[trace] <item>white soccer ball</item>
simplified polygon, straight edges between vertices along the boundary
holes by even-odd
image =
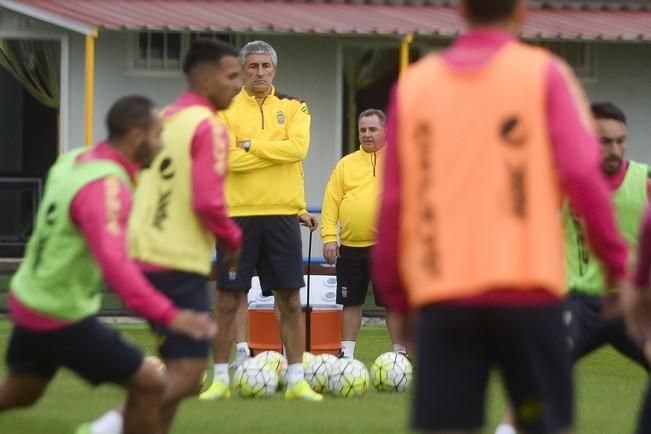
[[[287,360],[281,353],[274,351],[264,351],[253,358],[257,363],[268,367],[276,372],[278,379],[279,386],[284,385],[287,372],[288,364]]]
[[[340,358],[331,367],[328,377],[328,389],[331,394],[338,397],[360,397],[364,395],[368,392],[369,384],[369,374],[367,369],[363,363],[357,360],[348,358]]]
[[[316,357],[315,355],[309,352],[304,352],[303,355],[302,362],[304,369],[307,369],[307,367]]]
[[[315,392],[320,393],[328,392],[328,379],[332,363],[327,358],[322,355],[319,355],[312,358],[312,359],[305,368],[304,375],[305,379],[310,385]]]
[[[405,355],[395,352],[386,352],[377,357],[370,369],[372,383],[376,389],[381,392],[402,392],[406,390],[411,382],[413,375],[413,368],[411,363]]]
[[[235,373],[232,380],[234,390],[238,392],[243,398],[262,398],[272,396],[278,387],[278,376],[276,372],[267,366],[262,365],[257,361],[253,359],[245,360],[238,368]]]

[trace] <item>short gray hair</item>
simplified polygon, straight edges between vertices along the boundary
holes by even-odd
[[[386,115],[385,114],[382,110],[373,108],[370,108],[365,110],[361,112],[358,118],[358,123],[363,118],[372,116],[376,116],[378,117],[380,121],[382,126],[385,126],[386,119]]]
[[[277,54],[274,48],[268,43],[264,41],[260,40],[256,40],[248,43],[241,48],[239,55],[239,61],[241,65],[244,65],[246,61],[246,57],[251,54],[265,54],[271,56],[273,66],[277,68],[278,59]]]

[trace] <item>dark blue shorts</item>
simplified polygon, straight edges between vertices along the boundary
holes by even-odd
[[[145,275],[153,286],[166,296],[179,308],[211,313],[212,309],[208,284],[208,277],[198,274],[176,271],[169,271],[157,273],[149,273]],[[157,335],[159,344],[158,348],[160,356],[164,359],[193,358],[207,358],[210,351],[211,341],[204,339],[194,339],[188,336],[177,333],[162,325],[150,323],[153,332]]]
[[[576,361],[602,347],[609,344],[622,354],[642,367],[648,370],[650,366],[644,355],[642,342],[637,342],[631,338],[627,331],[624,317],[609,319],[604,319],[602,315],[602,297],[589,295],[576,292],[571,292],[567,298],[565,304],[564,320],[568,328],[568,332],[571,342],[571,348],[572,358]]]
[[[442,303],[424,307],[417,313],[416,328],[416,360],[412,425],[416,431],[479,431],[483,425],[487,383],[493,366],[499,370],[514,410],[518,427],[524,432],[535,434],[554,433],[571,427],[573,423],[573,399],[571,361],[566,341],[566,332],[563,324],[561,303],[546,306],[516,307],[468,307]]]
[[[370,247],[349,247],[341,245],[339,250],[340,256],[337,261],[336,267],[337,285],[337,292],[336,303],[345,306],[359,306],[364,304],[366,299],[370,282],[371,283],[369,258],[370,254]],[[377,306],[384,306],[382,301],[377,292],[374,292],[375,296],[375,302]]]
[[[224,250],[217,246],[218,265],[217,289],[229,291],[248,291],[251,287],[251,279],[257,271],[259,277],[263,295],[271,297],[273,290],[297,290],[304,286],[303,269],[302,244],[299,221],[296,215],[289,216],[257,216],[237,217],[233,218],[242,230],[243,234],[241,257],[236,279],[230,280],[228,274],[228,267],[224,260]]]
[[[18,374],[33,374],[49,379],[53,377],[59,368],[64,367],[76,373],[90,383],[95,385],[106,382],[122,383],[130,379],[139,369],[144,359],[139,349],[123,340],[119,332],[103,324],[96,317],[91,317],[54,331],[33,331],[17,326],[13,329],[6,357],[7,364],[10,372]]]

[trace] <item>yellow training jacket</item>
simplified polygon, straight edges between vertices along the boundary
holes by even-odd
[[[219,113],[219,117],[229,130],[231,147],[229,155],[229,170],[226,180],[226,198],[230,216],[295,215],[305,212],[304,175],[302,162],[307,156],[310,138],[310,113],[305,102],[295,98],[275,93],[275,87],[271,94],[265,98],[261,105],[243,89],[235,98],[228,109]],[[251,145],[249,151],[236,147],[237,143],[251,139]]]
[[[367,247],[375,244],[376,234],[376,221],[380,190],[380,174],[384,161],[384,148],[377,152],[368,153],[361,146],[359,150],[344,157],[337,164],[329,180],[323,200],[322,212],[321,233],[324,243],[337,241],[337,221],[341,223],[341,244],[350,247]]]

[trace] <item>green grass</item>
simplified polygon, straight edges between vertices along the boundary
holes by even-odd
[[[371,391],[368,396],[358,400],[328,399],[320,404],[283,401],[281,393],[269,400],[245,400],[237,398],[223,402],[201,402],[193,399],[183,404],[176,420],[173,432],[177,434],[305,434],[309,433],[356,434],[407,433],[409,395],[383,394]],[[608,348],[585,359],[577,368],[577,433],[596,434],[619,434],[632,432],[646,379],[646,373]],[[0,434],[71,434],[79,422],[92,420],[122,399],[122,390],[112,386],[102,386],[94,390],[68,372],[62,371],[57,375],[44,399],[31,409],[16,411],[0,415]],[[361,332],[356,356],[368,365],[380,353],[390,348],[386,330],[380,327],[364,327]],[[504,399],[497,381],[493,381],[488,394],[487,427],[484,432],[491,433],[504,408]],[[153,348],[153,340],[143,325],[129,325],[120,327],[126,336],[136,341],[150,353]],[[8,322],[0,322],[0,355],[3,359],[10,328]]]

